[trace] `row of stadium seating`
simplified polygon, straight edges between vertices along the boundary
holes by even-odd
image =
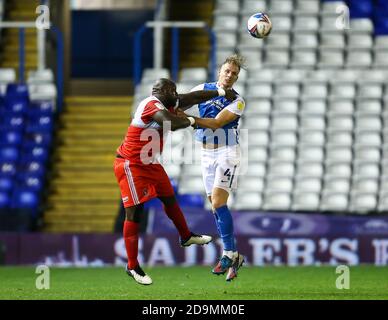
[[[56,96],[56,86],[52,83],[53,75],[51,70],[36,71],[29,74],[27,84],[16,83],[16,75],[13,69],[0,69],[0,188],[0,209],[15,209],[26,208],[30,209],[32,214],[37,214],[41,194],[44,184],[46,169],[54,126],[54,116]]]
[[[217,21],[221,15],[236,15],[236,13],[244,17],[241,30],[245,30],[245,24],[246,18],[256,12],[269,12],[276,28],[285,25],[289,23],[288,19],[281,18],[285,15],[297,17],[302,17],[297,24],[302,32],[312,26],[315,30],[318,27],[317,22],[312,19],[312,23],[302,24],[303,16],[308,15],[322,16],[321,17],[333,15],[336,11],[338,7],[343,8],[336,14],[347,13],[343,6],[348,5],[350,16],[352,18],[368,18],[373,19],[375,26],[375,35],[388,34],[388,3],[384,0],[349,0],[345,1],[331,0],[322,1],[318,0],[241,0],[217,0],[214,13]],[[323,27],[333,28],[333,23],[323,23]],[[221,25],[230,23],[226,20],[224,20]]]
[[[388,26],[386,32],[379,31],[379,36],[373,39],[374,29],[373,20],[367,17],[350,20],[349,26],[345,25],[344,29],[338,28],[339,14],[335,9],[346,2],[337,1],[320,4],[319,0],[299,1],[295,6],[293,1],[275,0],[267,6],[266,1],[249,1],[250,11],[244,11],[246,0],[242,5],[243,11],[228,11],[229,6],[240,6],[239,1],[229,0],[219,0],[214,14],[214,30],[217,35],[217,64],[221,63],[225,57],[237,50],[247,57],[247,67],[262,66],[266,68],[305,68],[309,69],[348,68],[388,67],[388,59],[386,53],[388,38]],[[253,41],[250,35],[246,31],[246,23],[252,12],[264,11],[268,7],[273,27],[271,36],[263,41]]]
[[[243,145],[245,175],[240,177],[238,190],[230,199],[229,204],[236,210],[335,211],[361,213],[388,211],[388,148],[385,125],[387,120],[388,82],[388,39],[380,29],[376,33],[376,19],[369,19],[370,15],[356,15],[357,19],[350,21],[350,30],[336,30],[335,20],[338,16],[334,9],[343,2],[321,3],[315,0],[301,1],[248,1],[218,0],[214,13],[214,28],[218,35],[217,64],[221,63],[226,56],[234,52],[241,52],[247,59],[248,70],[241,70],[235,89],[246,99],[247,107],[241,121],[241,140],[249,145]],[[170,158],[164,155],[165,167],[170,177],[179,182],[177,188],[180,195],[192,195],[192,201],[199,203],[195,195],[204,194],[200,162],[200,151],[193,148],[193,137],[186,131],[172,133]],[[247,34],[245,23],[252,11],[268,11],[274,26],[273,33],[265,41],[254,39]],[[182,69],[177,86],[179,92],[187,92],[196,85],[206,81],[206,69]],[[150,94],[152,82],[160,77],[169,77],[168,69],[144,71],[141,84],[136,88],[135,103]]]

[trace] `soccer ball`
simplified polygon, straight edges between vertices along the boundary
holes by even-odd
[[[250,35],[256,38],[263,38],[267,37],[270,33],[272,28],[272,23],[269,18],[267,14],[263,13],[256,13],[249,18],[247,24],[247,29]]]

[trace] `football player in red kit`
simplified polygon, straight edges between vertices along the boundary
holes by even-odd
[[[117,154],[114,164],[114,171],[119,185],[126,214],[123,232],[128,259],[126,271],[137,282],[144,285],[152,284],[152,279],[143,271],[138,262],[138,242],[139,224],[144,202],[156,197],[162,201],[164,209],[168,217],[172,220],[180,235],[180,242],[182,246],[189,246],[193,244],[203,245],[208,243],[212,240],[211,236],[194,234],[189,230],[184,216],[175,198],[173,188],[167,175],[161,164],[156,159],[163,149],[163,126],[168,126],[173,131],[191,126],[195,124],[194,118],[177,116],[175,108],[198,104],[218,96],[224,96],[228,99],[233,100],[237,97],[232,90],[206,90],[194,91],[187,94],[177,94],[175,83],[167,79],[159,79],[152,88],[152,95],[140,102],[129,127],[124,141],[117,150]]]

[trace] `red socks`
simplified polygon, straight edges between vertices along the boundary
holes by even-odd
[[[139,223],[137,223],[130,221],[125,220],[124,222],[123,233],[128,259],[128,268],[130,269],[134,269],[138,264],[137,255],[138,257],[138,245]]]
[[[177,202],[174,202],[176,203],[170,206],[164,206],[164,209],[168,217],[172,220],[180,235],[181,239],[186,239],[190,237],[191,233],[188,227],[184,216]]]

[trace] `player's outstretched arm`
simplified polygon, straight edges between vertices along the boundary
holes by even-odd
[[[225,90],[222,89],[218,90],[203,90],[193,91],[189,93],[185,94],[179,94],[178,97],[179,101],[178,108],[185,110],[195,105],[206,101],[219,96],[225,96],[228,100],[232,101],[236,99],[237,95],[231,90]]]
[[[171,130],[174,131],[180,129],[182,129],[188,127],[193,124],[188,118],[183,117],[179,117],[170,112],[166,110],[161,110],[157,112],[151,117],[159,124],[159,125],[163,127],[163,123],[166,122],[170,122],[171,126]]]
[[[238,115],[228,110],[224,109],[223,111],[218,114],[216,118],[201,118],[193,117],[195,120],[195,125],[196,125],[202,128],[208,128],[214,130],[216,130],[223,127],[229,123],[237,119]]]

